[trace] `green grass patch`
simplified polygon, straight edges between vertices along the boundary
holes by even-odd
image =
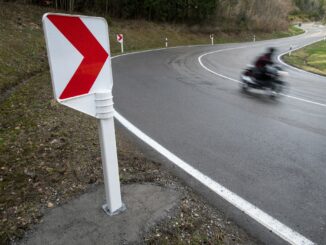
[[[116,33],[123,33],[125,42],[125,51],[128,52],[148,49],[165,47],[165,38],[168,37],[169,42],[169,46],[191,45],[202,44],[210,44],[211,42],[209,36],[210,34],[205,29],[205,33],[201,32],[199,27],[189,27],[180,25],[166,24],[160,24],[151,22],[135,20],[112,20],[110,28],[110,43],[112,52],[116,54],[120,52],[120,44],[116,42]],[[244,30],[237,32],[212,32],[214,35],[214,43],[218,44],[234,42],[245,42],[253,40],[253,33]],[[257,41],[294,36],[304,33],[303,30],[295,26],[290,26],[288,30],[284,31],[277,31],[269,33],[257,32],[255,35]]]
[[[31,7],[18,4],[14,4],[0,3],[0,34],[1,38],[0,45],[0,94],[35,74],[47,68],[47,64],[46,55],[44,47],[44,40],[41,28],[41,14],[47,10],[37,7]]]
[[[296,26],[293,25],[289,27],[288,33],[290,33],[290,35],[295,36],[295,35],[299,35],[304,33],[304,30]]]
[[[321,41],[316,43],[299,50],[292,53],[291,56],[288,54],[283,57],[284,61],[294,66],[304,70],[322,75],[326,75],[326,41]]]
[[[287,31],[279,31],[271,33],[262,33],[262,34],[258,36],[258,41],[260,36],[261,39],[260,40],[269,39],[279,38],[283,38],[293,36],[299,35],[304,33],[304,30],[301,29],[296,26],[291,25],[288,29]]]

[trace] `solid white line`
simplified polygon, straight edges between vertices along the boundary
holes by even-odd
[[[198,57],[198,61],[201,66],[206,70],[211,73],[215,75],[229,80],[237,83],[241,83],[242,82],[238,80],[224,75],[216,72],[210,69],[203,64],[202,59],[203,57],[211,54],[223,52],[237,49],[241,49],[245,48],[254,47],[249,45],[249,46],[236,47],[234,48],[223,49],[211,52],[205,53]],[[319,106],[326,107],[326,104],[310,100],[294,96],[285,94],[283,94],[281,95],[291,99],[292,99],[311,104]],[[308,73],[311,74],[313,73]]]
[[[254,205],[250,203],[225,187],[213,180],[196,169],[181,159],[164,147],[144,133],[125,118],[117,112],[115,112],[115,118],[125,127],[131,132],[143,141],[184,171],[231,204],[274,233],[287,242],[294,245],[309,245],[314,243],[300,234],[290,228],[274,218]]]

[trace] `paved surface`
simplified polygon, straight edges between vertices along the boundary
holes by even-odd
[[[42,245],[61,244],[77,245],[102,244],[134,244],[140,241],[143,233],[150,225],[166,216],[168,212],[178,204],[179,196],[175,191],[152,185],[124,185],[122,192],[123,199],[128,209],[122,214],[110,217],[105,214],[101,207],[104,201],[104,188],[99,188],[93,192],[85,194],[72,202],[52,210],[45,217],[43,223],[35,227],[34,231],[29,233],[20,244]]]
[[[298,37],[252,43],[176,48],[124,56],[113,60],[115,105],[117,110],[132,123],[172,152],[205,174],[311,240],[320,244],[326,244],[326,106],[320,106],[296,99],[285,97],[278,101],[273,101],[260,93],[241,94],[237,83],[210,73],[199,64],[198,57],[203,54],[214,51],[221,51],[202,57],[203,64],[214,71],[235,79],[239,78],[242,69],[267,47],[273,46],[278,48],[279,53],[289,50],[290,45],[300,46],[318,39],[325,35],[325,30],[318,26],[306,25],[307,33]],[[288,68],[290,75],[287,79],[291,87],[289,95],[303,99],[326,104],[326,79],[321,77],[301,72]],[[222,51],[231,48],[235,49]]]

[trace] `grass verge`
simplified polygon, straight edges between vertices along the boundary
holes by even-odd
[[[288,54],[284,56],[283,57],[284,61],[291,65],[310,72],[326,76],[326,41],[321,41],[319,42],[318,42],[303,48],[294,52],[290,55]]]
[[[141,50],[165,47],[165,38],[168,37],[169,42],[169,46],[191,45],[202,44],[211,44],[211,41],[209,37],[209,30],[206,30],[207,33],[200,32],[199,27],[188,27],[179,25],[165,24],[159,24],[143,21],[117,20],[113,20],[111,26],[110,40],[111,48],[114,53],[120,53],[120,44],[116,43],[115,33],[123,33],[125,42],[125,50],[129,52],[137,50]],[[253,41],[253,33],[244,31],[243,32],[231,33],[217,32],[211,31],[214,35],[214,43],[219,44],[233,42],[238,42]],[[270,33],[263,33],[259,32],[255,34],[257,41],[264,40],[287,37],[297,35],[304,33],[302,29],[291,25],[288,30]]]

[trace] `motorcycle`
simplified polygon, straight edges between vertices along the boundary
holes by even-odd
[[[270,65],[266,67],[266,73],[263,75],[269,79],[261,79],[261,74],[258,74],[257,70],[254,66],[250,65],[245,69],[240,78],[241,80],[241,87],[244,92],[248,92],[251,88],[265,91],[270,97],[274,98],[279,96],[284,93],[288,83],[281,79],[289,74],[283,70],[281,66],[275,65]]]

